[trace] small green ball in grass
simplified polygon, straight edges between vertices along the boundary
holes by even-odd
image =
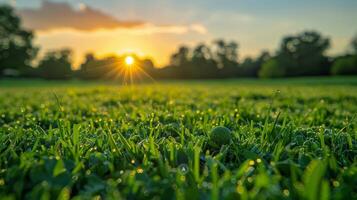
[[[222,126],[218,126],[218,127],[213,128],[211,132],[210,139],[215,145],[220,146],[224,145],[229,144],[232,138],[232,136],[231,131],[227,128]]]

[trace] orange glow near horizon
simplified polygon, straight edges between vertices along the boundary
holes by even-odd
[[[148,78],[149,80],[154,81],[155,81],[142,67],[141,65],[140,58],[136,57],[135,54],[130,53],[132,54],[126,54],[125,56],[121,56],[118,62],[114,63],[114,65],[112,65],[111,72],[110,71],[108,75],[114,75],[115,79],[120,78],[122,79],[124,85],[133,85],[135,81],[136,82],[140,82],[140,81]]]
[[[182,42],[172,35],[165,35],[164,37],[160,34],[139,33],[139,30],[133,31],[135,30],[117,29],[119,30],[103,31],[84,32],[69,30],[62,30],[47,32],[38,32],[35,44],[43,46],[41,53],[43,53],[49,50],[63,48],[71,48],[74,52],[73,59],[74,69],[78,69],[84,60],[84,55],[89,52],[91,52],[95,54],[97,58],[102,58],[112,54],[119,56],[127,54],[134,54],[143,58],[147,58],[152,59],[156,67],[162,67],[168,64],[171,55]]]

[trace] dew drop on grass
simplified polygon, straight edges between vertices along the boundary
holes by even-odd
[[[241,194],[245,191],[244,190],[243,186],[239,185],[237,187],[237,191],[240,195]]]
[[[179,171],[183,174],[187,174],[189,170],[188,165],[186,164],[180,164],[178,167]]]
[[[340,184],[339,181],[333,181],[333,186],[335,187],[339,187]]]
[[[284,189],[283,192],[283,193],[285,196],[289,196],[290,193],[288,189]]]
[[[183,174],[181,177],[180,175],[180,180],[183,182],[187,181],[186,180],[186,178]]]
[[[145,171],[141,168],[138,168],[137,171],[137,173],[141,174],[142,173]]]
[[[77,176],[72,176],[72,180],[75,181],[77,181],[79,177]]]

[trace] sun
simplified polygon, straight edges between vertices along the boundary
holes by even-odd
[[[126,56],[125,59],[125,64],[128,66],[132,66],[133,65],[135,61],[133,57],[131,56]]]
[[[117,61],[116,61],[115,65],[112,70],[108,76],[112,75],[116,76],[114,77],[122,80],[125,85],[128,84],[132,85],[135,80],[141,81],[144,77],[142,75],[146,76],[152,80],[155,80],[142,68],[141,63],[142,65],[142,60],[134,54],[124,54],[126,55],[119,56]]]

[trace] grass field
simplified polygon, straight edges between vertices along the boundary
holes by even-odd
[[[297,79],[268,81],[246,80],[166,82],[123,87],[113,83],[57,82],[0,80],[0,199],[136,199],[346,199],[357,199],[357,77],[345,78]],[[217,126],[227,127],[231,132],[221,132],[218,138],[210,133]]]

